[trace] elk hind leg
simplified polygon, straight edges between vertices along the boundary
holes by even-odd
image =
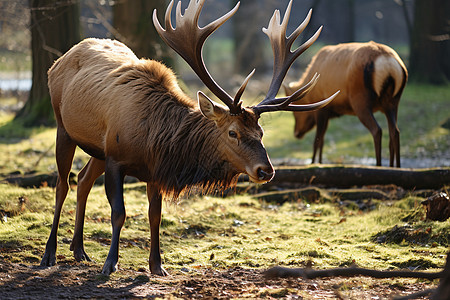
[[[167,276],[168,274],[166,270],[162,267],[160,251],[159,229],[161,221],[162,200],[162,196],[157,186],[147,183],[147,193],[149,204],[149,209],[148,214],[150,226],[151,234],[151,246],[149,260],[149,266],[151,273],[163,276]]]
[[[87,198],[95,181],[105,170],[105,161],[91,157],[87,164],[83,168],[78,175],[77,200],[76,217],[75,228],[72,242],[70,248],[73,251],[76,261],[80,261],[84,260],[91,261],[91,260],[84,250],[83,239],[83,231],[85,214]]]
[[[376,162],[376,166],[381,166],[381,160],[382,130],[375,118],[372,111],[372,107],[364,107],[359,110],[355,110],[355,112],[361,122],[370,132],[373,138],[375,150]]]
[[[58,176],[56,186],[56,196],[54,216],[51,232],[47,242],[45,252],[40,264],[42,266],[53,266],[56,262],[57,234],[62,207],[69,189],[68,179],[71,168],[76,146],[75,142],[70,138],[66,131],[62,126],[58,126],[57,130],[56,145],[56,160],[58,171]]]
[[[400,132],[397,125],[397,107],[385,111],[385,114],[387,119],[389,131],[389,139],[390,161],[390,167],[394,167],[394,159],[396,163],[396,167],[400,167]]]

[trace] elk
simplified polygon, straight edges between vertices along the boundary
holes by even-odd
[[[245,80],[233,98],[216,83],[207,70],[202,57],[202,48],[206,38],[233,15],[239,7],[239,3],[226,14],[202,28],[198,27],[198,19],[205,0],[191,0],[183,16],[179,1],[176,10],[176,28],[172,26],[170,15],[173,7],[173,0],[169,4],[165,16],[165,29],[159,24],[156,9],[153,14],[154,25],[164,41],[183,57],[206,86],[226,107],[214,102],[201,92],[197,93],[197,101],[192,100],[180,88],[173,72],[158,61],[146,59],[138,59],[130,49],[118,41],[95,39],[87,39],[77,44],[55,62],[48,72],[51,99],[57,122],[56,159],[58,170],[55,212],[51,231],[40,266],[50,266],[56,264],[57,232],[62,206],[68,192],[68,178],[76,145],[92,156],[78,175],[77,202],[74,236],[70,247],[77,261],[90,260],[84,249],[83,240],[83,231],[86,201],[94,182],[101,174],[105,173],[105,191],[111,207],[112,239],[110,248],[101,272],[108,275],[117,269],[120,232],[126,217],[123,195],[123,183],[125,175],[131,175],[146,183],[149,206],[148,212],[151,239],[149,267],[152,274],[168,275],[161,265],[159,237],[162,199],[176,198],[183,192],[188,192],[194,187],[207,191],[213,189],[224,189],[236,183],[238,174],[246,173],[253,182],[262,183],[269,181],[274,175],[274,170],[261,140],[263,131],[257,121],[262,113],[283,110],[289,111],[318,109],[328,104],[335,95],[314,104],[298,105],[291,104],[305,95],[317,81],[317,76],[289,97],[275,97],[292,62],[316,40],[320,33],[321,28],[304,44],[294,51],[290,50],[292,44],[308,23],[311,12],[291,36],[286,39],[286,28],[292,2],[288,7],[282,24],[279,11],[275,11],[267,29],[262,29],[270,38],[275,55],[273,79],[266,97],[255,106],[243,107],[241,97],[253,71]]]
[[[302,103],[311,103],[315,97],[319,97],[337,88],[341,90],[340,94],[326,108],[313,112],[294,112],[295,122],[294,135],[300,139],[316,125],[316,132],[313,147],[312,163],[315,162],[317,150],[319,151],[319,163],[322,163],[322,152],[325,133],[327,129],[329,119],[345,115],[356,115],[362,123],[372,134],[375,148],[376,165],[381,167],[381,141],[382,131],[372,113],[379,111],[385,114],[388,123],[389,133],[390,164],[392,168],[395,160],[396,166],[400,168],[400,143],[399,130],[397,126],[397,114],[400,98],[406,83],[408,75],[406,67],[396,52],[388,46],[370,41],[366,43],[347,43],[323,47],[312,59],[306,70],[298,82],[293,82],[284,87],[287,95],[293,94],[297,88],[312,78],[316,72],[321,74],[322,80],[318,82],[315,88],[302,99]]]

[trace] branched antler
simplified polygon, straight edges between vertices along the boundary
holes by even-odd
[[[286,32],[292,6],[292,0],[288,4],[287,10],[281,23],[280,10],[275,10],[267,28],[263,28],[263,32],[269,37],[272,47],[274,55],[274,67],[273,76],[266,98],[253,108],[256,113],[260,114],[265,112],[282,110],[295,111],[304,111],[317,109],[326,105],[337,96],[338,92],[326,99],[312,104],[304,105],[292,105],[291,103],[300,99],[313,88],[319,77],[317,73],[308,84],[301,88],[289,97],[283,98],[275,98],[290,67],[295,60],[297,58],[316,41],[322,30],[322,25],[311,38],[292,52],[291,48],[294,42],[307,26],[311,18],[312,10],[309,11],[305,19],[294,31],[289,37],[286,37]]]
[[[217,29],[236,13],[239,3],[228,13],[203,27],[199,27],[198,20],[205,0],[191,0],[183,15],[181,11],[181,1],[178,2],[176,9],[176,27],[172,26],[171,15],[174,1],[172,0],[167,8],[165,16],[165,30],[159,23],[155,9],[153,15],[153,23],[161,38],[185,60],[208,88],[224,103],[229,107],[231,114],[239,114],[243,111],[241,97],[250,78],[254,73],[254,69],[240,87],[234,99],[216,83],[207,70],[202,57],[202,50],[205,40]],[[300,105],[293,105],[292,102],[300,100],[315,84],[320,76],[314,76],[310,82],[289,97],[281,98],[275,98],[290,67],[297,57],[313,44],[320,34],[322,28],[321,26],[310,39],[292,52],[291,48],[294,42],[309,23],[311,16],[311,9],[305,19],[300,25],[290,36],[286,38],[286,31],[292,5],[291,0],[287,8],[283,21],[280,23],[280,11],[276,9],[267,28],[263,28],[263,32],[267,34],[271,42],[274,54],[274,68],[273,77],[267,95],[264,100],[252,108],[257,115],[264,112],[281,110],[294,111],[304,111],[317,109],[326,105],[336,96],[338,92],[326,99],[312,104]]]
[[[174,28],[171,21],[171,14],[174,0],[172,0],[167,8],[165,16],[165,30],[160,24],[157,17],[156,8],[153,13],[153,23],[161,38],[185,60],[208,88],[222,101],[229,107],[231,113],[240,113],[241,109],[239,103],[239,99],[236,101],[216,83],[207,70],[203,60],[202,53],[203,44],[208,37],[210,35],[230,18],[237,10],[239,6],[239,2],[231,11],[214,21],[201,28],[198,24],[198,20],[205,0],[192,0],[186,9],[184,16],[181,12],[181,1],[178,2],[176,9],[176,27]],[[241,95],[248,80],[243,85]]]

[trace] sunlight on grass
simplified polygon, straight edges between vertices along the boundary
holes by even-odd
[[[183,199],[179,204],[165,203],[163,210],[163,224],[161,228],[161,242],[164,264],[169,269],[189,268],[193,270],[206,267],[225,268],[236,266],[255,268],[265,268],[273,265],[304,266],[309,260],[318,268],[347,266],[353,263],[369,268],[386,269],[409,265],[427,269],[442,267],[449,244],[445,242],[413,243],[401,240],[400,244],[374,242],[374,235],[404,224],[402,220],[404,215],[418,209],[414,207],[415,200],[406,201],[399,205],[381,204],[379,208],[369,212],[345,209],[334,203],[324,203],[310,204],[301,199],[281,205],[264,202],[244,195],[222,198],[208,196]],[[48,188],[34,189],[23,189],[7,185],[1,185],[0,208],[10,214],[0,228],[0,243],[4,249],[12,247],[21,249],[14,257],[14,261],[27,261],[37,264],[41,257],[50,230],[54,203],[54,191]],[[120,249],[120,267],[135,269],[147,268],[150,243],[147,213],[147,200],[141,184],[131,184],[125,193],[127,217],[121,236]],[[100,268],[107,256],[111,231],[109,206],[101,186],[95,186],[88,201],[85,228],[85,247],[87,252]],[[69,246],[72,237],[75,218],[75,191],[70,191],[64,207],[60,226],[58,254],[69,260],[73,259]],[[447,237],[450,232],[450,222],[424,222],[419,220],[409,223],[420,231],[421,226]],[[25,207],[20,208],[18,197],[26,197]]]

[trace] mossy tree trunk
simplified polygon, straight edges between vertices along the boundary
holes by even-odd
[[[79,5],[77,1],[73,1],[67,0],[63,1],[51,0],[29,0],[29,5],[31,18],[30,22],[31,34],[32,62],[32,85],[28,100],[24,106],[17,114],[16,119],[23,119],[25,126],[54,125],[54,117],[47,84],[47,72],[55,60],[62,55],[75,44],[80,41],[79,18]]]

